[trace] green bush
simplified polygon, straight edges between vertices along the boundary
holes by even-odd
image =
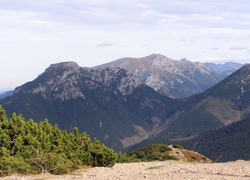
[[[168,152],[173,150],[167,145],[163,144],[157,144],[153,145],[147,146],[143,148],[138,150],[131,153],[130,152],[130,156],[135,157],[133,158],[138,159],[142,161],[146,161],[163,160],[176,159],[175,157],[168,155]]]
[[[176,148],[181,149],[185,149],[183,147],[178,144],[174,144],[173,147]]]
[[[161,159],[161,155],[159,154],[153,153],[155,154],[150,154],[146,156],[147,161],[152,161]]]
[[[31,166],[27,163],[26,163],[22,157],[14,157],[10,156],[8,157],[1,157],[0,160],[0,176],[4,176],[9,175],[14,173],[23,174],[27,174],[31,173]]]
[[[163,161],[168,160],[178,160],[176,157],[168,155],[169,154],[165,154],[162,158],[162,160],[165,160]]]
[[[59,129],[57,125],[53,126],[46,119],[38,124],[31,120],[26,123],[21,115],[17,116],[14,112],[9,120],[1,106],[0,107],[0,142],[1,146],[0,151],[0,176],[10,175],[14,173],[25,174],[35,174],[48,172],[54,174],[65,174],[84,165],[93,166],[113,166],[117,161],[118,155],[111,149],[103,145],[95,138],[92,143],[88,135],[84,131],[81,135],[75,127],[73,132],[68,133]]]
[[[190,157],[195,160],[196,160],[196,157],[194,156]]]

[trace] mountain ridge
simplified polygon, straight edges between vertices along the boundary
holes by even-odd
[[[227,73],[223,73],[214,67],[216,64],[210,64],[211,66],[214,65],[211,69],[203,64],[199,62],[193,62],[183,59],[179,61],[171,59],[163,55],[159,54],[153,54],[140,58],[123,58],[112,61],[92,68],[94,69],[108,67],[119,67],[127,70],[133,74],[146,84],[162,94],[166,95],[173,98],[184,98],[195,94],[200,93],[211,87],[226,77],[231,72],[238,68],[226,70],[229,72]],[[227,69],[227,66],[222,66]]]
[[[215,161],[219,156],[223,156],[225,152],[225,158],[222,158],[218,161],[237,160],[237,157],[247,159],[249,158],[248,151],[249,147],[245,146],[245,150],[240,149],[239,152],[243,152],[241,156],[236,152],[237,146],[231,148],[233,152],[229,151],[229,140],[209,141],[211,148],[205,145],[213,132],[218,134],[222,131],[226,133],[230,130],[232,135],[230,140],[236,145],[238,141],[232,140],[240,136],[245,137],[241,139],[241,144],[248,144],[250,138],[248,130],[243,135],[239,135],[238,131],[243,129],[241,124],[244,124],[244,119],[248,119],[248,123],[249,125],[250,111],[250,64],[244,66],[235,72],[213,87],[202,93],[193,96],[189,98],[183,103],[181,113],[177,116],[173,116],[172,119],[166,121],[167,123],[163,125],[161,132],[134,146],[130,147],[127,151],[139,148],[149,144],[161,143],[165,143],[169,144],[174,143],[179,143],[186,148],[191,148],[198,151]],[[219,153],[211,153],[210,151],[206,151],[206,148],[214,149]],[[204,145],[198,140],[203,139]],[[232,131],[232,127],[237,127]],[[219,148],[221,147],[225,148],[222,150]],[[216,139],[215,135],[212,139]],[[218,142],[222,143],[220,146]],[[203,135],[207,133],[209,135]],[[230,158],[230,152],[232,156]]]

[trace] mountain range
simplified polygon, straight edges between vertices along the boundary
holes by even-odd
[[[209,63],[191,62],[184,58],[180,60],[174,60],[160,54],[153,54],[148,56],[140,58],[123,58],[104,64],[94,67],[94,69],[108,67],[119,67],[127,70],[134,75],[144,83],[152,88],[158,92],[172,98],[181,98],[188,97],[195,94],[200,93],[213,86],[238,69],[244,65],[237,63],[229,63],[221,64]]]
[[[1,92],[0,95],[0,99],[2,99],[10,95],[13,91],[4,91],[6,92]]]
[[[86,131],[91,137],[95,137],[101,140],[111,147],[117,149],[137,143],[149,136],[164,120],[168,116],[173,112],[181,101],[174,100],[158,93],[140,81],[126,70],[118,68],[107,68],[94,70],[89,68],[82,68],[73,62],[63,62],[65,63],[53,64],[34,80],[16,88],[10,97],[0,100],[0,102],[8,115],[13,112],[21,114],[26,118],[31,118],[36,121],[40,121],[47,117],[52,124],[57,124],[61,129],[72,130],[75,126],[81,131]]]
[[[130,71],[117,67],[82,68],[73,62],[62,62],[64,63],[53,64],[34,80],[16,88],[10,96],[0,100],[1,104],[9,117],[13,111],[20,114],[27,119],[31,118],[38,122],[47,118],[53,124],[57,124],[61,129],[72,130],[75,126],[80,131],[86,131],[92,138],[95,137],[99,139],[108,146],[118,150],[132,149],[147,144],[156,142],[171,143],[176,142],[194,147],[192,142],[197,144],[196,138],[200,139],[200,136],[215,130],[228,127],[233,123],[241,122],[249,117],[250,80],[249,76],[250,70],[250,65],[246,65],[241,68],[214,86],[201,93],[182,99],[171,98],[158,92],[153,88],[142,82],[138,76],[131,73]],[[205,73],[207,69],[203,69],[203,65],[199,64],[202,68],[198,71]],[[158,58],[156,62],[161,61],[163,57],[157,57],[160,55],[152,55]],[[249,142],[249,138],[245,138],[243,141]],[[183,62],[189,64],[192,62]],[[231,134],[235,134],[233,130]]]
[[[243,64],[239,63],[231,62],[227,62],[222,64],[218,64],[206,62],[207,63],[203,63],[203,65],[204,65],[211,70],[211,71],[216,72],[220,74],[229,75],[231,74],[243,66]]]

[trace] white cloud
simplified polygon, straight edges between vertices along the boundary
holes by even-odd
[[[168,1],[134,0],[133,2],[122,0],[118,1],[112,0],[49,0],[38,1],[22,0],[0,0],[0,38],[1,62],[11,62],[1,64],[2,70],[0,73],[0,77],[5,77],[9,72],[8,67],[12,65],[15,77],[9,79],[9,86],[15,86],[26,81],[31,80],[43,71],[49,64],[61,61],[70,60],[76,61],[82,66],[92,66],[116,59],[126,56],[135,57],[140,57],[155,53],[160,53],[174,59],[180,59],[183,57],[196,61],[212,61],[223,62],[228,60],[241,61],[246,61],[250,60],[250,36],[249,32],[250,26],[250,1],[242,0],[244,1],[226,0],[219,1],[211,0],[182,0]],[[7,86],[8,82],[0,79],[1,86]],[[23,80],[15,79],[16,75],[22,74]]]
[[[98,44],[98,47],[110,47],[114,45],[114,43],[105,42],[103,43]]]
[[[209,49],[216,51],[220,49],[216,47],[215,47],[213,47]]]
[[[247,47],[239,46],[233,46],[235,47],[230,47],[229,50],[233,50],[238,51],[245,50],[249,49]]]

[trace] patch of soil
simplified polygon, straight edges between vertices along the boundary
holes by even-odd
[[[157,180],[168,179],[175,180],[184,179],[201,180],[199,179],[214,180],[250,180],[250,161],[241,161],[222,163],[194,163],[179,161],[157,161],[155,162],[151,162],[131,163],[115,164],[115,166],[111,168],[98,167],[80,170],[76,171],[71,174],[58,176],[54,175],[47,174],[34,176],[20,176],[16,175],[0,178],[2,180],[52,180],[56,179],[69,180],[77,179],[88,180],[115,180],[119,179],[124,180],[134,179],[132,180],[151,179]]]

